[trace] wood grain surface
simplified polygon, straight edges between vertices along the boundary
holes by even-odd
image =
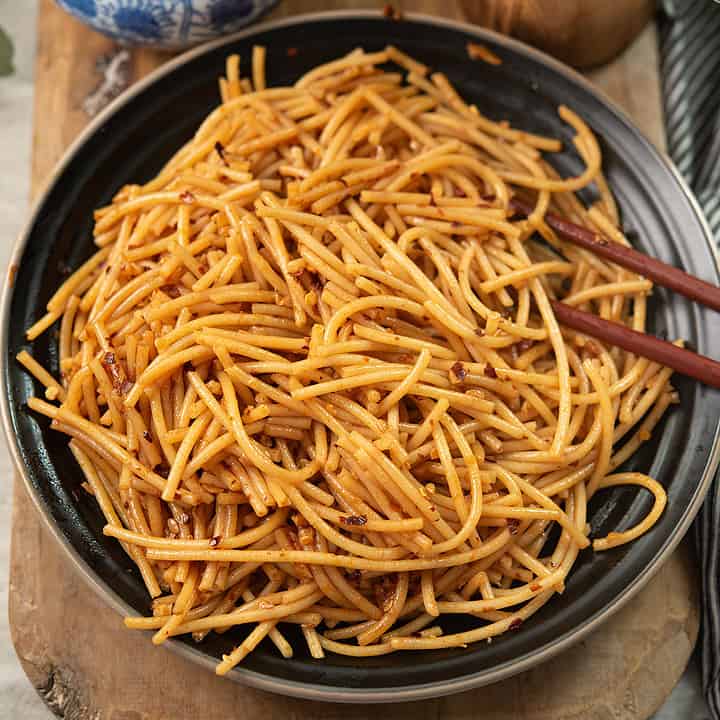
[[[19,481],[14,500],[10,578],[10,621],[16,652],[33,685],[57,716],[74,720],[150,720],[260,718],[267,720],[359,720],[369,715],[369,708],[316,703],[273,696],[220,679],[168,651],[152,646],[147,635],[125,631],[121,618],[90,591],[46,531]],[[464,694],[424,702],[385,706],[381,711],[385,720],[457,719],[479,717],[485,720],[643,720],[658,708],[683,672],[698,633],[698,604],[694,560],[685,544],[675,553],[643,591],[588,639],[543,666],[495,685]],[[37,195],[63,151],[89,120],[88,111],[95,111],[108,98],[161,63],[168,56],[150,51],[125,51],[66,16],[49,0],[40,0],[32,190]],[[655,143],[663,144],[653,29],[649,28],[619,60],[591,76],[628,112]],[[311,0],[286,0],[274,17],[330,7],[368,7],[367,2],[318,2]],[[456,3],[451,1],[406,3],[403,8],[459,17]]]

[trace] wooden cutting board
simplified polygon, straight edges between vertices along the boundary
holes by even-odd
[[[126,631],[119,616],[103,604],[81,580],[42,525],[19,481],[15,490],[11,555],[9,613],[14,645],[24,669],[41,696],[59,717],[81,720],[172,720],[201,717],[205,720],[239,718],[271,720],[359,720],[368,716],[369,708],[316,703],[273,696],[220,679],[168,651],[151,646],[148,636]],[[658,708],[681,675],[694,646],[698,629],[697,579],[688,545],[678,550],[643,591],[588,639],[542,666],[493,686],[448,698],[382,707],[384,719],[456,719],[482,716],[483,720],[644,720]],[[160,64],[168,55],[147,51],[123,51],[61,12],[50,0],[41,0],[39,12],[32,192],[36,195],[64,150],[107,98]],[[663,144],[654,32],[651,27],[617,62],[593,74],[593,79],[623,106],[650,138]],[[275,16],[328,8],[368,6],[362,2],[316,2],[312,0],[286,0]],[[404,8],[460,17],[452,0],[405,3]]]

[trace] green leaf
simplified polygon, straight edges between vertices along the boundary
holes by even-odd
[[[2,27],[0,27],[0,77],[11,75],[14,73],[14,68],[12,60],[14,52],[14,48],[13,43],[10,37]]]

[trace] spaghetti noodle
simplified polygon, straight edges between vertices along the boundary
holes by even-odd
[[[151,182],[121,188],[110,205],[95,212],[97,253],[68,279],[47,304],[47,314],[28,330],[29,341],[60,319],[60,383],[24,350],[17,358],[46,388],[46,401],[34,397],[28,404],[64,433],[107,522],[104,534],[116,538],[136,564],[153,600],[151,618],[127,618],[127,627],[154,630],[153,643],[188,632],[196,638],[250,624],[247,637],[217,666],[218,675],[230,670],[267,637],[286,658],[294,652],[280,627],[299,623],[312,658],[331,652],[363,657],[398,651],[462,646],[516,629],[562,588],[579,552],[590,545],[585,507],[595,491],[630,483],[652,492],[655,506],[639,526],[593,541],[596,551],[624,543],[647,531],[663,511],[666,493],[646,475],[616,471],[678,399],[666,368],[558,326],[550,302],[552,298],[642,331],[650,282],[559,239],[543,218],[550,209],[626,244],[601,167],[599,144],[582,119],[563,106],[559,116],[575,130],[574,144],[585,169],[564,180],[543,157],[561,143],[490,121],[458,95],[445,77],[391,47],[373,54],[358,50],[305,74],[293,87],[266,87],[263,48],[253,51],[252,81],[240,77],[238,56],[228,57],[221,104]],[[442,616],[469,615],[473,629],[444,634]],[[533,205],[526,219],[515,219],[509,203],[518,193]],[[600,198],[588,211],[574,194],[593,183]]]

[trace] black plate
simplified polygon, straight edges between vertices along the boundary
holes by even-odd
[[[268,25],[184,55],[121,97],[91,127],[69,152],[37,209],[14,257],[19,266],[13,289],[5,289],[3,367],[5,423],[11,446],[30,492],[55,535],[70,552],[79,568],[109,602],[122,611],[147,614],[149,605],[143,584],[116,542],[102,536],[103,519],[92,498],[80,490],[81,474],[68,450],[66,437],[50,430],[46,421],[28,412],[25,403],[38,389],[13,358],[25,345],[23,331],[39,317],[52,290],[91,253],[92,209],[107,203],[122,184],[150,179],[217,103],[217,80],[231,51],[249,57],[253,43],[268,47],[268,83],[274,85],[292,83],[300,73],[360,46],[372,51],[392,43],[446,74],[463,95],[494,119],[507,119],[517,127],[570,140],[572,131],[557,118],[557,106],[564,102],[588,120],[602,142],[607,175],[619,201],[625,228],[636,233],[638,248],[716,283],[718,276],[709,236],[695,203],[677,175],[623,115],[595,92],[580,76],[555,61],[515,41],[468,26],[420,17],[398,23],[373,14],[333,14],[300,17]],[[287,694],[344,701],[393,701],[440,695],[495,681],[536,664],[578,639],[614,611],[644,583],[682,537],[699,506],[717,460],[717,427],[720,414],[720,393],[678,378],[682,400],[627,467],[652,473],[668,489],[669,506],[653,530],[634,543],[604,553],[582,552],[569,578],[565,593],[553,599],[518,632],[464,649],[352,659],[330,654],[323,662],[310,659],[298,641],[296,658],[285,660],[264,643],[230,676],[252,685]],[[720,357],[717,316],[657,289],[650,307],[650,330],[687,339],[704,354]],[[628,488],[602,492],[589,505],[594,536],[630,526],[649,509],[648,494]],[[234,631],[197,645],[180,639],[170,645],[209,667],[243,635]],[[56,334],[50,332],[33,344],[32,354],[57,374]],[[481,41],[502,59],[500,67],[467,60],[465,45],[469,39]],[[569,151],[552,157],[562,173],[578,173],[582,163]],[[467,626],[458,617],[443,623],[448,632]],[[300,49],[290,58],[289,47]]]

